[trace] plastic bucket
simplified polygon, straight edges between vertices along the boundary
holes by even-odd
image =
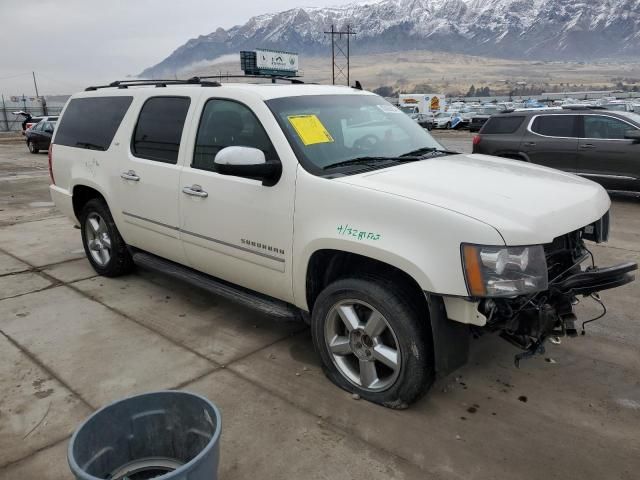
[[[154,478],[165,480],[217,480],[221,426],[220,413],[214,404],[205,398],[195,394],[179,391],[161,391],[138,395],[114,402],[91,415],[74,433],[68,448],[68,461],[72,472],[78,480],[144,480]]]

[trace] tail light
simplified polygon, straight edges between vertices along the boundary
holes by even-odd
[[[472,144],[475,146],[479,145],[481,141],[482,137],[479,135],[474,135],[473,139],[472,140]]]
[[[49,171],[51,182],[55,186],[55,182],[52,167],[52,152],[53,144],[49,144],[48,155],[48,163]]]

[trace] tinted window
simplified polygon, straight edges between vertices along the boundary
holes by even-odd
[[[39,123],[32,127],[32,131],[41,131],[43,127],[44,123],[45,122],[39,122]]]
[[[232,101],[212,99],[207,102],[203,111],[197,135],[192,167],[200,169],[215,171],[214,159],[217,153],[222,149],[229,146],[243,146],[256,148],[263,151],[267,160],[277,160],[277,154],[268,136],[252,111],[244,105]]]
[[[129,96],[115,96],[109,97],[77,98],[70,101],[61,120],[55,136],[55,144],[81,148],[86,148],[104,151],[108,149],[119,126],[133,98]]]
[[[532,131],[541,135],[556,137],[576,137],[576,130],[575,126],[577,117],[572,115],[543,115],[537,117],[534,121],[532,127],[531,126]]]
[[[156,97],[148,99],[142,107],[134,133],[131,147],[133,152],[137,157],[175,164],[177,160],[183,128],[191,99],[182,97]]]
[[[486,122],[481,131],[482,134],[510,134],[515,132],[519,128],[525,116],[505,116],[499,117],[492,117]]]
[[[624,139],[626,131],[635,129],[632,126],[620,120],[610,117],[585,115],[584,117],[584,134],[585,138],[604,139]]]

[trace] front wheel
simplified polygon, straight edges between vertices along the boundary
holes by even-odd
[[[30,152],[30,153],[35,154],[39,153],[39,149],[34,145],[32,141],[27,141],[27,145]]]
[[[129,273],[134,267],[133,261],[125,243],[118,231],[105,200],[95,198],[88,201],[82,210],[80,217],[82,240],[85,252],[89,261],[94,269],[98,274],[110,277],[120,276]]]
[[[323,290],[316,300],[312,315],[312,333],[315,347],[321,357],[326,375],[336,385],[365,399],[392,408],[405,408],[423,395],[433,383],[434,376],[431,334],[426,311],[422,316],[409,299],[404,296],[402,288],[381,278],[351,278],[336,281]]]

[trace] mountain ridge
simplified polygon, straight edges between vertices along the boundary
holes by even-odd
[[[640,57],[640,0],[604,0],[592,3],[581,0],[370,0],[336,7],[300,7],[280,12],[252,16],[245,24],[225,29],[219,28],[211,33],[190,40],[178,48],[160,63],[143,71],[140,75],[148,77],[172,75],[199,62],[210,62],[221,56],[244,49],[271,48],[298,52],[307,55],[327,54],[330,40],[324,33],[333,24],[340,29],[349,24],[358,32],[352,43],[353,51],[359,54],[414,50],[429,50],[506,58],[536,60],[589,60],[608,57]]]

